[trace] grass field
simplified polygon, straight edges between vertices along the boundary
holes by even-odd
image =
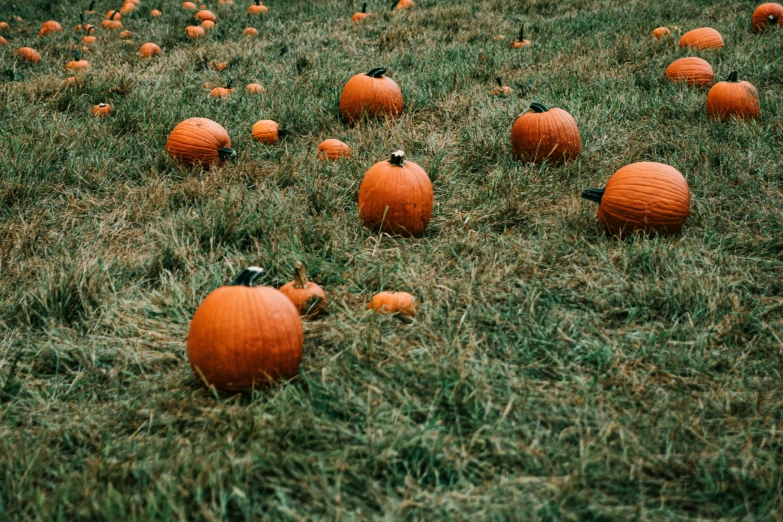
[[[194,16],[171,0],[146,0],[121,22],[135,33],[130,46],[105,29],[85,57],[92,64],[80,89],[62,87],[79,13],[89,1],[0,0],[0,20],[9,20],[9,44],[0,51],[0,291],[0,520],[164,520],[783,520],[783,100],[783,31],[750,33],[751,0],[637,0],[416,0],[416,8],[392,14],[387,1],[368,1],[373,17],[354,25],[349,19],[362,2],[267,0],[268,16],[249,18],[244,0],[232,7],[209,4],[219,21],[207,38],[191,42],[183,32]],[[278,287],[291,279],[294,261],[302,260],[331,300],[324,318],[305,324],[304,360],[298,378],[266,390],[232,396],[213,393],[192,376],[185,348],[189,321],[202,298],[250,264],[266,268],[261,284]],[[616,169],[642,159],[667,163],[682,171],[691,188],[691,213],[681,235],[616,240],[606,235],[596,217],[596,205],[578,198],[582,188],[601,187]],[[359,223],[356,200],[363,172],[400,147],[430,174],[436,195],[432,221],[422,238],[406,239],[374,234]],[[579,124],[584,148],[578,160],[560,166],[524,164],[511,158],[509,136],[513,120],[534,100],[566,109]],[[707,58],[720,80],[736,70],[759,89],[762,111],[757,121],[719,123],[704,114],[706,91],[668,83],[662,71],[672,60],[689,54]],[[351,76],[382,65],[401,87],[406,105],[402,118],[344,125],[337,114],[340,89]],[[191,116],[210,117],[229,130],[237,161],[207,171],[178,167],[162,149],[174,125]],[[370,295],[384,289],[410,291],[422,305],[415,320],[366,313]],[[678,48],[679,34],[702,25],[720,30],[727,44],[723,50],[696,52]],[[341,138],[354,150],[351,160],[324,164],[315,159],[316,145],[325,138]],[[250,127],[258,119],[275,119],[288,134],[278,146],[261,145],[250,138]],[[211,100],[203,84],[223,85],[230,74],[239,88],[229,100]],[[11,57],[22,44],[38,49],[43,62],[29,66]],[[159,43],[164,55],[151,61],[138,59],[138,47],[147,40]],[[507,48],[524,20],[533,46],[519,51]],[[39,39],[38,28],[44,20],[59,19],[66,31]],[[489,95],[497,75],[515,90],[508,98]],[[114,105],[114,115],[97,120],[89,110],[99,101]],[[660,24],[673,28],[673,37],[658,42],[649,35]],[[91,24],[121,3],[99,0]],[[263,95],[249,96],[242,87],[253,81],[265,87]],[[148,10],[162,6],[165,16],[153,21]],[[241,36],[247,25],[260,30],[254,39]],[[204,63],[229,61],[220,74]]]

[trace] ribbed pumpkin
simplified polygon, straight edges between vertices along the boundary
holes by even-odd
[[[365,74],[358,74],[352,77],[343,88],[340,99],[339,109],[343,118],[348,121],[354,121],[360,119],[364,113],[372,118],[384,114],[397,117],[403,112],[403,99],[401,90],[394,80],[386,76],[386,68],[376,68]]]
[[[214,13],[208,10],[201,10],[196,13],[195,18],[196,20],[201,22],[209,20],[216,23],[217,19]]]
[[[118,21],[122,19],[122,15],[120,11],[118,10],[111,10],[106,13],[105,18],[107,20],[118,20]]]
[[[746,119],[757,118],[760,113],[760,103],[758,93],[755,87],[747,81],[738,81],[737,72],[732,72],[726,81],[716,83],[707,94],[706,107],[707,113],[710,117],[722,120],[728,120],[732,118]]]
[[[253,139],[259,142],[267,144],[274,144],[278,143],[280,138],[279,133],[279,126],[274,120],[259,120],[252,127],[251,132]]]
[[[108,29],[115,30],[120,30],[123,26],[120,20],[122,14],[118,11],[111,11],[107,14],[107,18],[101,22],[101,27]]]
[[[755,32],[760,32],[765,30],[770,27],[777,26],[783,26],[783,6],[776,3],[764,3],[756,8],[752,16],[752,27]]]
[[[140,56],[149,58],[155,55],[160,55],[162,52],[160,48],[156,43],[149,42],[142,45],[139,52]]]
[[[41,60],[39,53],[33,49],[29,47],[23,47],[15,51],[14,55],[20,57],[29,62],[40,62]]]
[[[390,160],[376,163],[366,173],[360,186],[358,199],[359,215],[365,225],[374,229],[379,229],[387,233],[408,236],[420,235],[429,223],[434,203],[434,196],[431,182],[425,171],[415,163],[404,160],[404,152],[400,150],[393,153]]]
[[[320,286],[308,280],[307,269],[303,263],[297,261],[295,265],[294,280],[286,284],[280,288],[280,292],[290,299],[299,312],[301,316],[307,319],[315,319],[322,313],[325,308],[327,303],[325,294]]]
[[[202,37],[206,35],[204,28],[197,26],[189,26],[186,28],[186,32],[190,39],[194,39]]]
[[[188,359],[194,374],[199,380],[224,391],[240,391],[291,378],[297,374],[302,359],[303,337],[302,323],[298,311],[287,297],[277,290],[269,287],[251,287],[261,273],[260,269],[252,267],[243,271],[231,285],[218,288],[208,295],[197,308],[190,325],[187,342]]]
[[[666,76],[675,82],[684,82],[690,85],[703,86],[708,86],[713,83],[714,75],[712,67],[707,61],[697,57],[684,57],[676,60],[669,65],[665,72]]]
[[[248,13],[253,14],[264,14],[268,13],[267,7],[262,4],[260,0],[254,0],[254,4],[249,6]]]
[[[719,32],[714,29],[705,27],[692,30],[684,34],[679,41],[679,47],[687,47],[699,49],[712,49],[724,47],[724,42],[722,37]]]
[[[92,114],[100,118],[107,116],[113,112],[113,108],[109,105],[104,103],[99,103],[101,104],[95,105],[92,109]]]
[[[340,140],[334,139],[326,139],[319,144],[317,153],[318,159],[323,161],[328,160],[332,161],[350,157],[351,153],[349,146]]]
[[[370,14],[366,12],[367,4],[368,3],[364,2],[361,11],[354,14],[351,18],[352,22],[357,22],[363,20],[369,16],[370,16]]]
[[[666,27],[661,26],[663,27],[657,27],[657,28],[653,30],[652,34],[654,38],[658,39],[662,39],[670,35],[671,31]]]
[[[581,151],[581,137],[576,123],[572,117],[567,111],[557,108],[549,109],[541,103],[531,103],[530,109],[518,117],[513,125],[511,133],[512,152],[515,157],[526,161],[541,162],[545,160],[556,163],[577,157]]]
[[[610,234],[620,237],[637,232],[653,232],[679,233],[689,214],[690,194],[687,182],[680,172],[671,166],[654,162],[641,162],[628,165],[618,170],[609,180],[605,189],[587,189],[582,193],[583,198],[599,203],[598,218]]]
[[[53,20],[50,20],[43,23],[38,36],[42,37],[54,32],[62,32],[62,26],[58,22]]]
[[[412,294],[405,292],[392,292],[384,291],[374,295],[368,305],[368,310],[373,310],[378,313],[382,313],[391,314],[398,313],[412,317],[416,314],[416,302],[415,298]]]
[[[211,164],[229,159],[235,156],[235,152],[231,147],[230,139],[226,130],[218,123],[206,118],[190,118],[175,126],[168,138],[165,149],[172,157],[187,165],[200,163],[208,168]]]

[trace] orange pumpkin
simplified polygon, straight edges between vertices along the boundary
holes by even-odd
[[[726,121],[732,118],[745,119],[757,118],[760,114],[760,103],[758,93],[755,87],[747,81],[738,81],[736,72],[732,72],[726,81],[716,83],[708,93],[706,101],[706,109],[709,117]]]
[[[35,63],[41,61],[39,53],[33,49],[28,47],[23,47],[15,51],[14,55],[20,57],[29,62]]]
[[[122,15],[126,15],[136,9],[136,5],[129,2],[125,2],[122,6],[121,5],[120,12]]]
[[[198,8],[195,3],[188,1],[181,3],[181,7],[185,9],[192,10],[197,10]]]
[[[402,10],[414,7],[415,5],[413,1],[414,0],[399,0],[395,6],[395,10]]]
[[[531,46],[532,42],[528,39],[524,39],[524,24],[520,28],[519,35],[518,39],[514,41],[510,44],[510,48],[514,49],[519,48],[523,48]]]
[[[127,30],[120,32],[119,37],[122,39],[127,39],[132,37],[134,33],[131,31]]]
[[[114,110],[110,105],[103,103],[99,103],[101,104],[95,105],[92,109],[92,113],[97,117],[102,118],[109,115]]]
[[[755,32],[760,32],[765,30],[770,27],[776,26],[783,26],[783,5],[775,3],[764,3],[756,8],[752,16],[752,27]]]
[[[498,96],[508,96],[513,93],[513,89],[503,84],[501,77],[497,77],[496,80],[498,87],[490,91],[491,94]]]
[[[119,21],[122,19],[122,15],[120,11],[116,10],[111,10],[106,13],[105,19],[108,20],[115,20]]]
[[[258,32],[255,28],[249,27],[243,30],[243,32],[244,36],[249,37],[255,36],[259,33]]]
[[[525,161],[540,162],[545,160],[556,163],[577,157],[581,151],[581,137],[576,123],[571,115],[567,111],[557,108],[550,109],[538,102],[531,104],[530,109],[518,117],[514,123],[511,132],[512,154],[517,158]]]
[[[63,30],[61,25],[56,21],[50,20],[43,23],[39,33],[39,36],[43,37],[53,32],[60,32]]]
[[[205,298],[195,312],[189,330],[187,342],[188,359],[195,376],[208,385],[224,391],[240,391],[294,377],[297,373],[302,359],[303,337],[302,323],[298,311],[288,298],[276,289],[265,287],[252,287],[253,282],[262,273],[257,267],[250,267],[242,272],[231,285],[216,289]]]
[[[210,68],[216,71],[221,71],[225,70],[228,66],[228,62],[218,62],[214,60],[209,63]],[[233,83],[233,79],[229,79],[229,81]]]
[[[323,161],[328,160],[332,161],[350,157],[351,153],[349,146],[343,142],[336,139],[327,139],[319,143],[317,155],[319,159]]]
[[[9,27],[8,23],[4,21],[0,21],[0,30],[7,30]]]
[[[204,28],[197,26],[187,26],[186,31],[187,35],[192,39],[194,39],[202,37],[206,35]]]
[[[369,117],[375,117],[384,114],[397,117],[403,112],[403,99],[401,90],[394,80],[385,75],[387,68],[376,68],[365,74],[358,74],[352,77],[343,88],[340,99],[339,109],[343,118],[348,121],[354,121],[360,119],[365,112]]]
[[[708,86],[713,83],[714,75],[712,67],[707,61],[697,57],[686,57],[675,60],[667,68],[665,73],[668,78],[675,82],[684,82],[690,85],[703,86]]]
[[[307,271],[305,265],[298,261],[295,264],[294,281],[288,283],[280,288],[280,292],[290,299],[299,312],[301,316],[307,319],[315,319],[322,313],[325,308],[327,303],[325,294],[320,286],[308,280]]]
[[[231,147],[231,142],[226,129],[216,122],[206,118],[190,118],[176,125],[168,137],[165,149],[173,158],[187,165],[201,164],[206,167],[235,157],[235,152]]]
[[[652,34],[654,38],[658,39],[662,39],[666,37],[670,36],[671,32],[667,27],[658,27],[657,28],[653,30]]]
[[[156,43],[149,42],[142,45],[139,52],[140,56],[148,58],[156,55],[160,55],[162,52],[160,48]]]
[[[150,13],[151,16],[154,17],[159,17],[163,15],[162,11],[161,11],[157,9],[153,9]]]
[[[91,0],[90,5],[89,3],[88,9],[83,13],[90,15],[95,14],[94,8],[95,9],[96,0]]]
[[[202,22],[208,20],[213,22],[217,22],[216,16],[211,11],[207,10],[201,10],[196,13],[195,18],[198,21]]]
[[[205,29],[211,29],[215,27],[215,22],[214,22],[210,20],[206,20],[204,21],[199,25]]]
[[[234,4],[233,0],[218,0],[217,5],[221,6],[226,5],[234,5]]]
[[[235,89],[230,87],[216,87],[210,91],[210,97],[215,98],[219,98],[224,99],[230,97],[235,91]]]
[[[3,46],[8,45],[8,41],[7,43],[6,39],[1,36],[0,37],[0,46]]]
[[[360,186],[358,199],[359,215],[365,226],[391,234],[397,234],[405,236],[414,236],[422,234],[430,220],[434,202],[432,184],[426,172],[416,163],[404,161],[404,152],[400,150],[393,153],[390,160],[376,163],[365,174]]]
[[[377,313],[395,314],[396,313],[409,316],[414,318],[416,311],[416,301],[414,296],[406,292],[394,292],[384,291],[374,295],[368,305],[368,310],[373,310]]]
[[[80,52],[78,49],[74,51],[74,60],[67,63],[65,68],[68,70],[84,70],[89,69],[90,65],[88,61],[80,58]]]
[[[252,94],[259,94],[263,92],[264,92],[264,88],[260,85],[256,83],[251,83],[246,86],[247,91],[251,93]]]
[[[253,125],[251,132],[253,139],[259,142],[267,144],[274,144],[279,142],[279,125],[272,120],[260,120]]]
[[[111,18],[107,12],[107,18],[101,22],[101,27],[108,29],[115,30],[121,29],[123,26],[120,20],[122,14],[118,11],[110,11]]]
[[[699,49],[712,49],[724,47],[724,42],[722,37],[719,32],[714,29],[705,27],[689,31],[682,36],[679,42],[679,47],[687,47]]]
[[[581,197],[599,203],[598,218],[610,234],[620,237],[637,232],[658,233],[656,232],[679,233],[689,214],[690,194],[687,182],[680,172],[671,166],[654,162],[641,162],[628,165],[618,170],[608,181],[605,189],[586,189]]]
[[[254,0],[255,3],[248,8],[248,13],[253,14],[268,14],[268,8],[262,4],[260,0]]]
[[[369,13],[366,12],[367,4],[368,3],[364,2],[361,11],[354,14],[351,18],[352,22],[357,22],[363,20],[369,16]]]
[[[74,76],[70,76],[72,77],[68,77],[63,80],[63,85],[66,87],[80,87],[81,83],[79,79]]]

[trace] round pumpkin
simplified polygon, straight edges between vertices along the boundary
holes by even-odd
[[[357,22],[363,20],[369,16],[369,13],[366,12],[367,4],[368,3],[364,2],[361,11],[354,14],[351,18],[352,22]]]
[[[322,313],[325,308],[327,303],[325,294],[320,286],[308,280],[307,269],[303,263],[297,261],[295,265],[294,280],[286,284],[280,288],[280,292],[290,299],[299,312],[301,316],[307,319],[315,319]]]
[[[244,36],[249,37],[255,36],[259,33],[258,32],[255,28],[249,27],[243,30],[243,32]]]
[[[148,58],[156,55],[160,55],[162,52],[160,48],[156,43],[149,42],[142,45],[139,52],[139,56]]]
[[[652,34],[654,38],[658,39],[662,39],[669,36],[672,32],[666,27],[661,26],[653,30]]]
[[[737,72],[732,72],[726,81],[716,83],[708,93],[706,101],[706,109],[709,117],[726,121],[732,118],[747,119],[757,118],[760,113],[760,103],[757,90],[752,84],[746,81],[738,81]]]
[[[581,151],[581,137],[576,123],[571,115],[567,111],[557,108],[550,109],[538,102],[531,104],[530,109],[518,117],[514,123],[511,132],[512,154],[517,158],[525,161],[540,162],[545,160],[556,163],[577,157]]]
[[[249,6],[248,13],[253,14],[264,14],[268,13],[267,7],[262,4],[260,0],[254,0],[254,4]]]
[[[252,94],[259,94],[264,92],[264,88],[260,85],[256,83],[251,83],[246,86],[246,90]]]
[[[186,31],[187,35],[192,39],[194,39],[202,37],[206,35],[204,28],[197,26],[187,26]]]
[[[9,27],[8,23],[4,21],[0,21],[0,30],[7,30]]]
[[[100,118],[104,117],[110,114],[114,110],[110,105],[103,103],[99,103],[101,104],[95,105],[92,109],[92,114]]]
[[[15,51],[14,55],[20,57],[29,62],[35,63],[41,61],[39,53],[33,49],[29,47],[23,47]]]
[[[508,86],[503,84],[501,76],[496,78],[497,87],[491,90],[490,94],[497,96],[508,96],[513,93],[513,89]]]
[[[688,47],[698,49],[714,49],[724,47],[724,41],[720,33],[714,29],[705,27],[692,30],[684,34],[679,41],[679,47]]]
[[[236,89],[231,88],[217,87],[212,89],[210,93],[210,97],[215,98],[219,98],[223,99],[231,96]]]
[[[68,70],[84,70],[89,69],[90,65],[88,61],[80,58],[80,53],[78,49],[74,51],[74,60],[67,63],[65,68]]]
[[[690,194],[687,182],[680,172],[671,166],[654,162],[640,162],[628,165],[618,170],[609,180],[604,189],[587,189],[582,193],[583,198],[599,203],[598,216],[599,220],[610,234],[620,237],[638,232],[657,233],[679,233],[689,214]]]
[[[208,168],[211,164],[224,161],[235,156],[235,152],[231,147],[231,142],[226,130],[218,123],[206,118],[190,118],[176,125],[168,137],[165,149],[172,157],[187,165],[200,163]]]
[[[417,236],[424,232],[430,220],[434,204],[434,196],[431,182],[425,171],[415,163],[404,160],[404,152],[400,150],[393,153],[390,160],[378,162],[366,172],[360,186],[358,199],[359,215],[365,226],[391,234],[406,236]]]
[[[152,17],[159,17],[163,15],[162,11],[161,11],[157,9],[153,9],[150,13]]]
[[[368,310],[373,310],[377,313],[393,314],[398,313],[412,317],[416,314],[416,302],[415,298],[412,294],[405,292],[394,292],[384,291],[374,295],[368,305]]]
[[[340,140],[334,139],[326,139],[319,144],[317,153],[318,159],[324,161],[328,160],[332,161],[350,157],[351,153],[349,146]]]
[[[119,21],[122,19],[122,15],[120,11],[118,10],[111,10],[106,13],[105,18],[107,20],[115,20]]]
[[[101,23],[101,27],[111,30],[118,30],[122,28],[123,26],[122,22],[118,20],[103,20]]]
[[[783,26],[783,5],[776,3],[764,3],[756,8],[752,16],[752,27],[755,32],[760,32],[765,30],[770,27],[779,26]]]
[[[184,1],[181,5],[182,8],[190,10],[197,10],[198,8],[195,3],[188,1]]]
[[[215,27],[215,22],[214,22],[210,20],[206,20],[204,21],[199,25],[205,29],[211,29]]]
[[[402,93],[398,85],[390,78],[385,76],[386,68],[376,68],[365,74],[358,74],[352,77],[343,88],[340,99],[339,109],[343,118],[348,121],[354,121],[360,119],[365,112],[369,117],[375,117],[384,114],[397,117],[403,112],[403,100]]]
[[[7,41],[4,37],[0,36],[0,45],[4,46],[7,45],[8,45],[8,43]]]
[[[674,82],[683,82],[690,85],[703,86],[708,86],[713,83],[714,75],[712,67],[707,61],[697,57],[684,57],[676,60],[669,65],[665,72],[666,76]]]
[[[279,126],[274,120],[260,120],[253,125],[251,132],[253,139],[259,142],[267,144],[274,144],[279,142]]]
[[[395,10],[402,10],[414,7],[415,5],[413,1],[414,0],[399,0],[395,6]]]
[[[199,380],[222,391],[240,391],[294,377],[297,373],[302,360],[303,336],[302,324],[298,311],[287,297],[277,290],[269,287],[252,287],[253,282],[261,273],[260,269],[252,267],[243,271],[231,285],[218,288],[209,294],[197,308],[190,325],[187,342],[188,359],[194,374]]]
[[[528,47],[532,45],[532,42],[528,39],[524,39],[524,24],[520,28],[518,39],[514,40],[510,45],[510,49],[523,48]]]
[[[81,40],[85,45],[92,45],[96,43],[97,39],[95,36],[88,35],[82,37]]]
[[[56,21],[50,20],[43,23],[38,36],[42,37],[54,32],[60,32],[63,30],[61,25]]]
[[[208,20],[214,22],[218,20],[212,11],[206,10],[199,10],[195,15],[195,20],[202,22]]]

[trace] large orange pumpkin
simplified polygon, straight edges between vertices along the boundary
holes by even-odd
[[[350,157],[351,152],[349,146],[340,140],[334,139],[327,139],[319,143],[317,155],[319,160],[330,160],[332,161]]]
[[[679,41],[679,47],[689,47],[699,49],[712,49],[724,47],[724,42],[720,33],[714,29],[705,27],[692,30],[684,34]]]
[[[58,21],[50,20],[43,23],[38,36],[45,36],[48,34],[55,32],[61,32],[62,28]]]
[[[618,170],[609,180],[605,189],[587,189],[582,193],[583,198],[599,203],[598,218],[610,234],[620,237],[637,232],[656,232],[679,233],[689,214],[690,194],[687,182],[680,172],[671,166],[654,162],[641,162],[628,165]]]
[[[581,137],[576,123],[571,115],[567,111],[557,108],[549,109],[541,103],[531,103],[530,109],[518,117],[513,125],[511,133],[512,152],[515,157],[528,161],[539,162],[546,160],[553,162],[559,162],[577,157],[581,151]]]
[[[324,292],[320,286],[308,280],[307,270],[304,264],[298,261],[295,264],[294,280],[286,284],[280,288],[280,292],[290,299],[299,312],[301,316],[307,319],[314,319],[322,313],[326,306],[326,297]]]
[[[386,114],[396,117],[403,112],[403,99],[401,90],[394,80],[385,76],[386,68],[376,68],[365,74],[358,74],[352,77],[343,88],[340,99],[339,109],[343,118],[348,121],[354,121],[361,118],[362,114],[366,114],[370,117],[375,117],[382,114]]]
[[[208,10],[202,10],[197,12],[195,16],[196,20],[201,22],[205,21],[209,21],[216,22],[217,20],[215,14]]]
[[[707,61],[697,57],[686,57],[675,60],[668,66],[665,72],[666,76],[675,82],[684,82],[690,85],[704,86],[708,86],[713,83],[714,75],[712,67]]]
[[[140,49],[139,53],[141,57],[152,57],[155,55],[160,55],[162,52],[160,48],[156,43],[149,42],[142,45]]]
[[[756,118],[760,115],[760,103],[757,90],[752,84],[746,81],[738,81],[736,72],[732,72],[726,81],[716,83],[707,94],[706,107],[707,113],[710,117],[722,120],[727,120],[733,118],[745,119]]]
[[[19,56],[25,60],[29,62],[40,62],[41,60],[39,53],[33,49],[29,47],[23,47],[14,52],[14,56]]]
[[[302,323],[298,312],[289,299],[275,288],[251,286],[261,273],[260,269],[252,267],[243,271],[230,286],[220,287],[208,295],[197,308],[190,325],[187,342],[188,359],[195,376],[207,384],[223,391],[240,391],[291,378],[297,374],[302,359],[303,337]]]
[[[412,294],[405,292],[394,292],[384,291],[374,295],[368,305],[368,310],[373,310],[377,313],[393,314],[398,313],[412,317],[416,314],[416,303],[415,298]]]
[[[752,16],[752,27],[755,32],[761,32],[772,26],[783,26],[783,5],[775,3],[764,3],[756,8]]]
[[[258,120],[252,127],[251,132],[253,139],[259,142],[267,144],[273,144],[278,143],[280,138],[279,131],[279,126],[274,120]]]
[[[358,199],[359,215],[366,226],[392,234],[407,236],[415,236],[421,234],[429,223],[434,203],[434,196],[431,182],[425,171],[415,163],[404,160],[404,152],[400,150],[393,153],[390,160],[376,163],[366,173],[360,186]]]
[[[235,156],[235,152],[231,147],[231,142],[226,130],[218,123],[206,118],[190,118],[175,126],[168,138],[165,149],[171,156],[185,164],[190,165],[199,163],[208,168],[211,164],[229,159]]]

